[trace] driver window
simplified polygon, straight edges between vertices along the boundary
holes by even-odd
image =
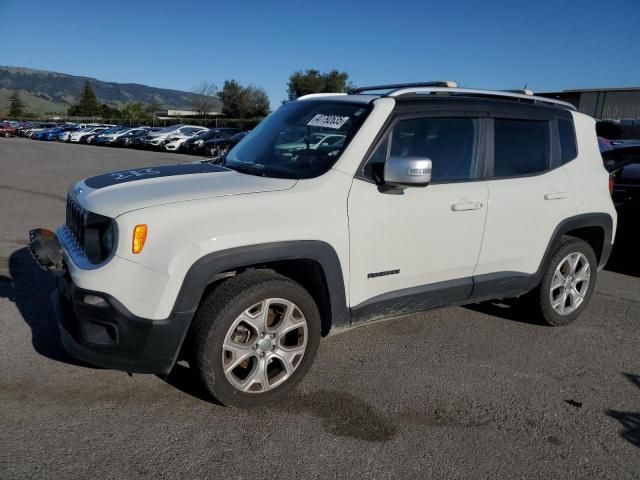
[[[376,149],[363,169],[364,176],[378,182],[382,179],[384,163],[389,156],[413,156],[430,158],[432,162],[432,182],[439,182],[462,181],[477,178],[476,157],[478,123],[477,119],[469,118],[435,118],[431,117],[402,120],[397,122],[390,134]]]

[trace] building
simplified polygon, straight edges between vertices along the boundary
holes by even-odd
[[[618,121],[623,120],[627,122],[640,124],[640,87],[630,87],[626,88],[611,88],[564,90],[559,92],[535,93],[541,96],[558,99],[573,104],[581,112],[600,120],[611,120]]]
[[[160,119],[166,119],[188,117],[198,117],[200,116],[196,111],[183,109],[168,109],[166,110],[159,110],[155,112],[156,116]],[[216,116],[221,115],[220,110],[212,110],[207,113],[206,117],[212,117]]]

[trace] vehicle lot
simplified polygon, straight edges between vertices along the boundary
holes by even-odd
[[[72,182],[92,174],[127,168],[194,161],[192,156],[42,142],[13,138],[0,140],[0,366],[0,478],[147,478],[294,478],[357,477],[380,478],[640,478],[640,265],[637,252],[639,234],[626,220],[609,269],[601,273],[591,306],[574,325],[555,329],[528,322],[525,315],[501,304],[442,309],[366,327],[323,340],[316,363],[295,394],[280,405],[248,412],[229,409],[208,403],[183,365],[167,379],[97,369],[74,361],[63,352],[49,302],[53,279],[35,266],[25,249],[28,228],[39,226],[56,227],[63,222],[66,191]]]

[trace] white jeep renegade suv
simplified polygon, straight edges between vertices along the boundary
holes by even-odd
[[[381,86],[340,94],[310,95],[281,106],[227,154],[223,165],[190,164],[123,171],[90,177],[70,188],[66,222],[55,234],[45,230],[32,230],[30,249],[40,264],[58,273],[59,287],[54,296],[64,345],[71,354],[90,363],[131,372],[168,373],[179,358],[189,361],[212,396],[225,405],[253,407],[281,398],[300,381],[312,363],[322,336],[367,322],[442,306],[466,304],[490,299],[521,297],[550,325],[566,325],[580,315],[592,295],[598,270],[607,262],[617,220],[596,138],[595,121],[566,103],[516,92],[461,89],[448,82]]]

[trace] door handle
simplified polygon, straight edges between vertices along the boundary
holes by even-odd
[[[462,211],[477,210],[482,208],[484,203],[480,202],[468,202],[466,203],[458,203],[452,204],[451,209],[454,211]]]
[[[556,200],[565,199],[569,197],[568,192],[555,192],[551,193],[546,193],[544,196],[545,200]]]

